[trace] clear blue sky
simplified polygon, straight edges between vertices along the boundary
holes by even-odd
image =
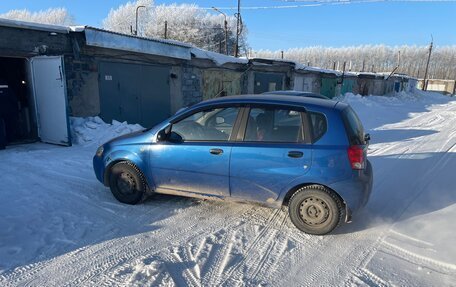
[[[249,44],[255,49],[269,49],[274,50],[319,45],[337,47],[365,44],[410,45],[425,45],[429,43],[431,34],[433,34],[436,45],[456,45],[456,2],[386,2],[354,3],[342,5],[327,5],[287,9],[242,10],[243,19],[249,30]],[[122,0],[0,0],[0,14],[12,9],[25,9],[36,11],[53,7],[65,7],[74,17],[78,24],[97,26],[101,26],[102,19],[106,17],[110,9],[128,1]],[[237,0],[202,0],[198,1],[174,0],[155,0],[155,4],[170,3],[195,3],[203,7],[217,6],[224,7],[237,5]],[[272,0],[241,0],[242,6],[280,6],[306,4],[302,2],[294,3]],[[236,13],[231,10],[224,10],[229,14]]]

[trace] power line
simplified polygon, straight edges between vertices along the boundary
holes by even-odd
[[[326,5],[341,5],[356,4],[367,3],[390,2],[451,2],[456,2],[456,0],[321,0],[317,1],[311,0],[282,0],[282,2],[295,3],[308,3],[306,4],[280,5],[260,6],[243,6],[242,9],[245,10],[254,10],[277,9],[290,9],[310,7],[318,7]],[[237,10],[237,7],[233,6],[228,6],[226,7],[218,7],[219,9],[226,10]],[[200,7],[197,9],[208,10],[213,10],[209,7]]]

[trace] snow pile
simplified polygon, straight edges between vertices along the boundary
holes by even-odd
[[[220,66],[226,63],[237,63],[244,64],[248,63],[248,60],[243,58],[237,58],[235,57],[222,54],[201,49],[194,47],[191,50],[191,52],[196,58],[209,59],[213,61],[215,63]]]
[[[425,112],[429,111],[433,105],[440,105],[447,104],[454,99],[436,92],[424,92],[416,89],[412,92],[404,92],[394,93],[383,96],[377,96],[373,95],[367,96],[355,95],[351,93],[347,93],[343,96],[337,97],[334,99],[350,104],[361,119],[366,130],[381,129],[383,125],[393,123],[400,122],[408,118],[410,114]]]
[[[95,117],[88,117],[86,118],[70,117],[72,140],[74,144],[87,145],[100,145],[116,137],[144,129],[140,124],[129,124],[126,122],[120,122],[113,119],[112,124],[105,123],[99,116]]]

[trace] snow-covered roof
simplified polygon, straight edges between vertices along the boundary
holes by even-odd
[[[294,65],[294,67],[297,63],[294,61],[287,60],[283,59],[271,58],[251,58],[250,61],[253,62],[269,64],[276,63],[281,63],[290,65]]]
[[[212,60],[215,63],[220,66],[226,63],[232,63],[247,64],[248,60],[244,58],[238,58],[231,56],[218,53],[201,49],[200,48],[192,47],[191,49],[191,53],[193,54],[195,58],[206,59]]]
[[[147,54],[157,55],[187,60],[191,60],[190,45],[176,41],[141,37],[114,32],[92,27],[86,27],[84,31],[86,40],[86,45],[112,49],[130,51]]]
[[[8,19],[0,18],[0,26],[18,28],[43,31],[59,33],[80,32],[84,30],[85,26],[67,26],[48,24],[44,24],[32,22],[13,20]]]
[[[194,47],[190,44],[170,39],[155,38],[151,37],[144,37],[135,35],[127,34],[99,28],[90,26],[86,26],[84,30],[94,30],[106,33],[113,34],[125,37],[140,39],[148,41],[160,42],[161,43],[179,46],[189,48]]]

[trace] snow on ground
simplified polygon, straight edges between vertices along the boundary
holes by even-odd
[[[303,234],[294,228],[284,210],[275,210],[247,204],[216,202],[157,195],[138,206],[129,206],[118,203],[107,189],[95,180],[91,165],[92,156],[100,143],[113,136],[136,130],[142,127],[115,122],[111,125],[104,123],[98,118],[72,119],[73,135],[79,143],[70,148],[41,144],[14,146],[0,152],[0,286],[71,286],[75,285],[192,286],[265,286],[343,286],[456,286],[456,236],[454,219],[456,215],[456,185],[453,176],[456,166],[456,102],[449,97],[417,91],[413,94],[401,94],[389,97],[364,97],[348,95],[340,99],[351,104],[358,113],[372,136],[369,154],[375,173],[374,190],[369,204],[350,224],[342,226],[333,235],[315,236]]]

